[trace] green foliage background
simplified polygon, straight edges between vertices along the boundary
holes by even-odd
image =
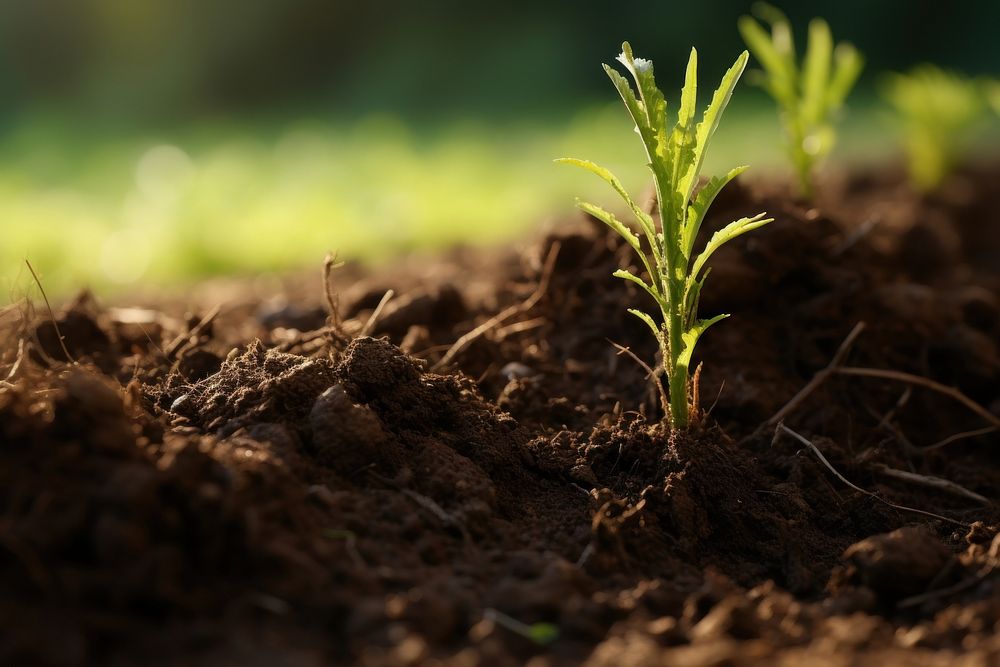
[[[749,1],[583,3],[566,1],[499,3],[308,0],[13,0],[0,4],[0,299],[15,298],[31,289],[21,260],[30,258],[54,293],[89,283],[105,290],[141,281],[170,282],[230,271],[253,273],[318,263],[327,249],[374,260],[406,249],[461,241],[496,242],[567,213],[573,195],[593,195],[550,159],[567,153],[587,155],[613,169],[634,192],[647,186],[639,152],[608,94],[600,62],[611,62],[624,38],[656,62],[662,86],[678,89],[689,47],[699,46],[705,77],[718,77],[743,47],[735,25]],[[867,112],[874,74],[927,60],[972,74],[1000,74],[1000,51],[994,38],[1000,4],[985,0],[948,6],[923,0],[845,1],[785,7],[799,32],[812,16],[826,16],[837,38],[855,42],[869,62],[860,95],[853,99],[839,155],[858,159],[887,146],[885,126]],[[741,85],[707,167],[752,162],[756,174],[782,162],[774,108],[760,92]]]

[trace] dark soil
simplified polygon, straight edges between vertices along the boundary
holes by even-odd
[[[652,363],[656,346],[626,306],[649,306],[633,287],[609,275],[633,260],[618,239],[593,222],[579,221],[519,252],[458,251],[372,275],[351,266],[332,275],[339,315],[333,318],[320,280],[291,280],[284,293],[265,299],[240,283],[216,283],[188,298],[112,309],[85,293],[55,313],[20,305],[0,312],[0,665],[647,665],[1000,665],[1000,433],[984,429],[1000,418],[1000,169],[969,168],[938,196],[918,198],[893,174],[864,174],[827,184],[815,209],[794,200],[778,185],[733,186],[717,200],[706,234],[732,218],[767,209],[777,220],[717,253],[701,312],[733,314],[700,343],[701,420],[688,434],[662,429],[657,394],[642,368],[611,345],[612,340]],[[809,440],[830,465],[769,420],[830,361],[857,323],[866,323],[838,367],[908,372],[954,388],[992,414],[978,414],[951,395],[891,378],[832,374],[785,415],[784,424]],[[456,341],[503,311],[507,316],[448,352]],[[371,319],[388,287],[397,295]],[[925,484],[932,477],[951,481],[951,488]],[[830,468],[868,492],[850,488]]]

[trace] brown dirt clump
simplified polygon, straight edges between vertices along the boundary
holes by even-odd
[[[702,411],[697,429],[673,434],[661,426],[657,393],[642,368],[609,344],[611,340],[652,362],[656,345],[625,307],[647,307],[643,294],[609,275],[632,260],[627,247],[592,221],[562,229],[519,252],[459,251],[373,275],[349,266],[339,279],[340,316],[331,318],[321,283],[290,281],[284,293],[266,301],[235,283],[224,306],[174,301],[111,309],[86,294],[49,316],[10,308],[0,312],[0,664],[572,665],[987,665],[1000,661],[999,433],[986,428],[1000,412],[1000,239],[994,167],[969,169],[935,197],[915,197],[893,174],[856,175],[828,186],[816,207],[806,207],[776,186],[733,187],[719,197],[703,233],[749,211],[768,210],[777,220],[717,253],[701,308],[733,316],[707,334],[699,350]],[[836,356],[849,332],[862,320],[867,326],[842,353],[835,371],[782,418],[816,448],[776,433],[771,417]],[[857,372],[869,368],[932,378],[986,409],[979,413],[935,388]],[[387,289],[397,294],[376,314]]]

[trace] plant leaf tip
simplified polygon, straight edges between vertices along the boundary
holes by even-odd
[[[712,178],[695,193],[707,147],[751,54],[744,50],[723,77],[701,119],[696,123],[697,89],[697,48],[691,48],[675,126],[667,126],[666,98],[653,80],[653,62],[635,57],[627,40],[617,60],[629,71],[635,87],[615,68],[604,66],[627,109],[642,142],[656,186],[658,219],[639,206],[612,172],[589,161],[564,158],[556,161],[576,164],[605,180],[627,204],[639,229],[633,229],[610,212],[595,205],[577,200],[577,206],[609,227],[634,250],[639,265],[616,270],[613,275],[634,284],[652,297],[658,307],[657,317],[634,308],[626,311],[643,322],[659,344],[662,366],[670,392],[660,391],[665,421],[676,429],[688,428],[691,390],[689,366],[699,335],[727,314],[701,320],[697,316],[699,296],[710,268],[705,263],[721,245],[772,220],[762,220],[764,213],[734,221],[714,234],[699,254],[694,251],[699,228],[712,202],[725,185],[748,167],[742,166]]]

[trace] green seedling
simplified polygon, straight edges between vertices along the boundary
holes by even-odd
[[[781,11],[765,3],[754,5],[754,13],[770,27],[770,35],[755,18],[746,15],[739,20],[738,28],[746,44],[763,69],[754,78],[778,104],[786,142],[786,147],[797,174],[801,194],[810,199],[813,193],[813,173],[816,166],[832,149],[836,140],[834,120],[863,69],[863,59],[858,50],[848,43],[834,44],[828,24],[823,19],[814,19],[809,23],[806,51],[800,66],[798,62],[790,23]]]
[[[540,646],[547,646],[557,640],[559,636],[559,628],[553,624],[541,622],[529,625],[493,608],[486,608],[483,614],[485,618],[527,639]]]
[[[1000,80],[988,79],[985,84],[986,97],[991,107],[996,114],[1000,115]]]
[[[708,209],[723,187],[747,168],[738,167],[721,176],[713,177],[695,193],[707,148],[750,55],[744,51],[724,76],[699,122],[695,123],[697,64],[697,51],[692,48],[673,128],[667,125],[667,102],[656,84],[651,61],[635,57],[627,41],[618,60],[633,78],[637,93],[625,77],[608,65],[603,66],[625,104],[640,136],[654,181],[660,219],[658,227],[652,215],[637,205],[618,179],[611,172],[591,162],[567,157],[560,160],[586,169],[608,182],[623,200],[638,223],[639,235],[613,214],[591,203],[577,202],[582,210],[605,223],[628,243],[641,261],[646,277],[621,268],[613,275],[634,283],[651,296],[660,308],[660,319],[633,308],[628,311],[648,325],[659,344],[662,368],[668,380],[669,395],[661,394],[665,416],[675,429],[685,429],[689,423],[689,401],[695,398],[689,384],[689,368],[696,343],[708,327],[727,316],[722,314],[706,320],[697,318],[699,296],[708,273],[707,261],[724,243],[772,221],[764,213],[732,222],[716,232],[696,256],[695,243]]]
[[[918,189],[926,192],[936,189],[954,169],[963,151],[967,148],[970,135],[984,115],[989,91],[985,82],[981,85],[974,80],[929,64],[917,66],[906,74],[889,74],[882,83],[882,94],[899,116],[911,182]]]

